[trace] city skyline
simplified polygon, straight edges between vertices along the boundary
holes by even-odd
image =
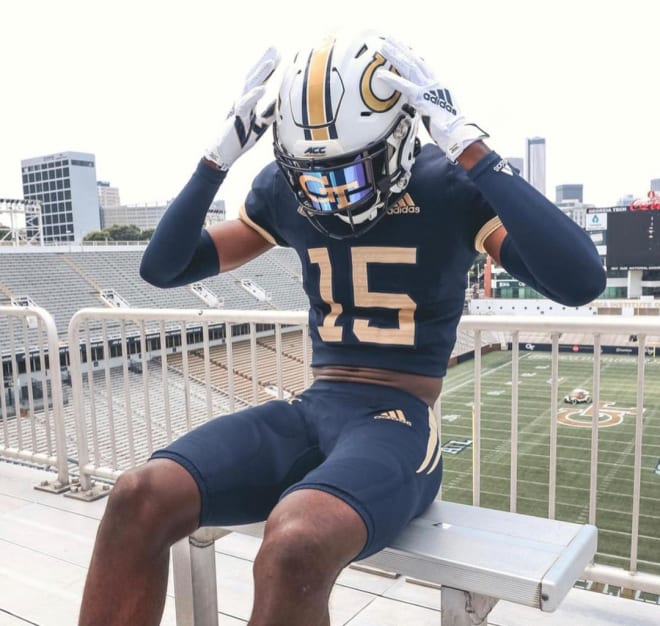
[[[98,178],[118,187],[124,204],[140,204],[173,197],[187,181],[205,147],[214,140],[233,100],[240,92],[245,74],[268,44],[277,45],[285,63],[301,44],[317,38],[322,31],[299,28],[284,17],[296,5],[288,0],[276,4],[256,3],[255,12],[271,10],[272,19],[245,20],[217,2],[194,0],[186,4],[145,0],[140,3],[67,0],[57,3],[36,0],[30,4],[15,3],[3,18],[7,33],[0,42],[2,58],[15,60],[3,68],[4,103],[0,127],[0,197],[22,197],[20,163],[23,159],[67,150],[95,153]],[[425,20],[426,6],[395,4],[387,0],[379,3],[380,11],[345,0],[338,0],[322,21],[324,30],[346,21],[371,25],[414,45],[455,95],[461,109],[490,133],[489,145],[504,156],[524,156],[526,139],[537,136],[546,138],[546,194],[552,199],[557,185],[583,184],[585,202],[606,206],[626,195],[645,196],[651,180],[660,177],[660,162],[653,139],[660,85],[649,78],[658,73],[653,38],[638,36],[660,17],[660,7],[650,1],[632,0],[623,7],[599,7],[597,29],[592,8],[564,1],[532,6],[522,0],[494,2],[476,1],[467,5],[441,3],[441,21]],[[235,216],[254,174],[273,157],[268,137],[235,164],[217,196],[225,200],[229,217]]]

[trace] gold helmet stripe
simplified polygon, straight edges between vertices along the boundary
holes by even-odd
[[[328,126],[332,121],[328,112],[332,110],[330,91],[331,56],[335,41],[333,37],[327,36],[318,47],[312,50],[308,62],[305,80],[306,86],[303,106],[307,115],[307,124],[311,129],[311,140],[330,140],[330,134]]]

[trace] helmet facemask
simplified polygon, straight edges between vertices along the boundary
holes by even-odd
[[[373,227],[386,212],[392,194],[398,194],[406,187],[416,152],[416,136],[418,117],[413,109],[402,100],[401,95],[374,79],[375,70],[388,64],[378,51],[380,37],[364,35],[356,40],[344,41],[329,38],[307,55],[298,57],[283,80],[274,130],[274,152],[278,164],[299,203],[299,209],[322,234],[339,239],[360,236]]]
[[[333,238],[358,237],[373,227],[385,213],[392,194],[402,192],[408,183],[409,173],[400,168],[401,146],[412,139],[414,145],[414,111],[399,117],[393,131],[385,138],[364,149],[341,157],[321,159],[315,158],[301,159],[290,156],[281,149],[276,139],[274,148],[278,164],[300,205],[300,212],[306,216],[318,230]],[[337,217],[350,227],[333,229],[334,224],[328,220],[330,216]]]

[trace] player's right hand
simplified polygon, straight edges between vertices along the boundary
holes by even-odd
[[[222,170],[227,171],[234,161],[253,146],[273,122],[275,117],[275,101],[270,102],[260,114],[256,114],[256,108],[259,101],[264,95],[266,90],[265,84],[276,68],[280,59],[280,55],[274,47],[270,47],[248,74],[241,94],[232,107],[228,115],[224,126],[217,141],[205,151],[204,157],[214,163]]]
[[[379,69],[375,75],[394,89],[402,93],[420,114],[423,122],[433,139],[445,153],[450,161],[455,162],[463,151],[472,143],[480,139],[488,137],[487,133],[474,123],[468,122],[457,106],[454,97],[446,87],[436,79],[429,65],[408,46],[394,39],[390,38],[383,41],[381,51],[384,57],[390,61],[396,72]]]

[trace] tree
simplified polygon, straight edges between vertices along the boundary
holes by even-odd
[[[136,225],[119,225],[115,224],[103,230],[89,232],[84,236],[83,241],[145,241],[150,240],[155,229],[154,228],[142,230]]]
[[[114,241],[137,241],[141,240],[141,230],[135,225],[113,225],[106,229],[110,237]]]
[[[99,231],[91,231],[84,236],[83,241],[104,241],[110,239],[108,232],[104,230]]]

